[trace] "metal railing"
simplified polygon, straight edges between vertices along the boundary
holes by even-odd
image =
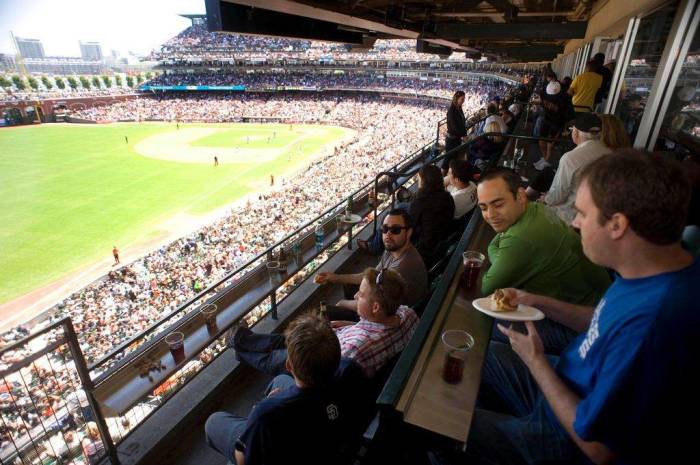
[[[84,463],[93,463],[107,455],[116,461],[116,450],[107,424],[92,394],[93,386],[70,318],[64,318],[51,325],[18,341],[0,349],[0,412],[2,433],[0,437],[0,464],[29,464],[62,463],[81,457]]]

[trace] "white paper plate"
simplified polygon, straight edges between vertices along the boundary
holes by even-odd
[[[349,216],[342,215],[342,222],[348,224],[357,224],[361,222],[363,218],[356,214],[352,214]]]
[[[502,311],[495,311],[496,306],[491,297],[491,296],[473,300],[472,305],[478,310],[496,319],[508,321],[534,321],[543,319],[545,316],[542,311],[530,306],[519,304],[517,311],[504,312]]]

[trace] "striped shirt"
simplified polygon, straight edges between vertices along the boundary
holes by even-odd
[[[342,327],[335,330],[340,342],[342,356],[353,359],[363,370],[368,377],[373,376],[390,359],[403,350],[412,336],[418,321],[416,314],[410,307],[400,306],[396,314],[400,320],[400,324],[396,326],[390,326],[362,319],[356,324]]]

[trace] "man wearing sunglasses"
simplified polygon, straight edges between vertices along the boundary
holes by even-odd
[[[385,251],[376,269],[394,269],[406,283],[405,290],[401,303],[410,306],[415,305],[425,294],[427,290],[427,271],[421,256],[411,242],[412,228],[409,214],[403,209],[393,209],[384,219],[381,230]],[[363,278],[363,273],[349,274],[338,274],[330,272],[319,272],[314,281],[319,284],[334,283],[359,286]],[[347,312],[339,312],[337,316],[331,307],[329,315],[332,319],[340,319],[354,321],[358,319],[357,315]],[[339,301],[336,306],[357,313],[357,299]]]

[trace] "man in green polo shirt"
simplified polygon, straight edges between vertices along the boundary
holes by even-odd
[[[593,264],[584,256],[579,235],[558,217],[554,211],[540,203],[528,202],[518,174],[509,169],[498,168],[484,174],[477,188],[478,204],[484,219],[497,233],[489,245],[488,252],[490,267],[482,278],[482,294],[489,295],[497,289],[511,287],[581,305],[595,305],[610,284],[610,278],[604,269]],[[536,323],[538,331],[542,337],[546,352],[557,355],[578,333],[556,321],[556,314],[549,317]],[[500,332],[495,331],[494,338],[500,338]]]

